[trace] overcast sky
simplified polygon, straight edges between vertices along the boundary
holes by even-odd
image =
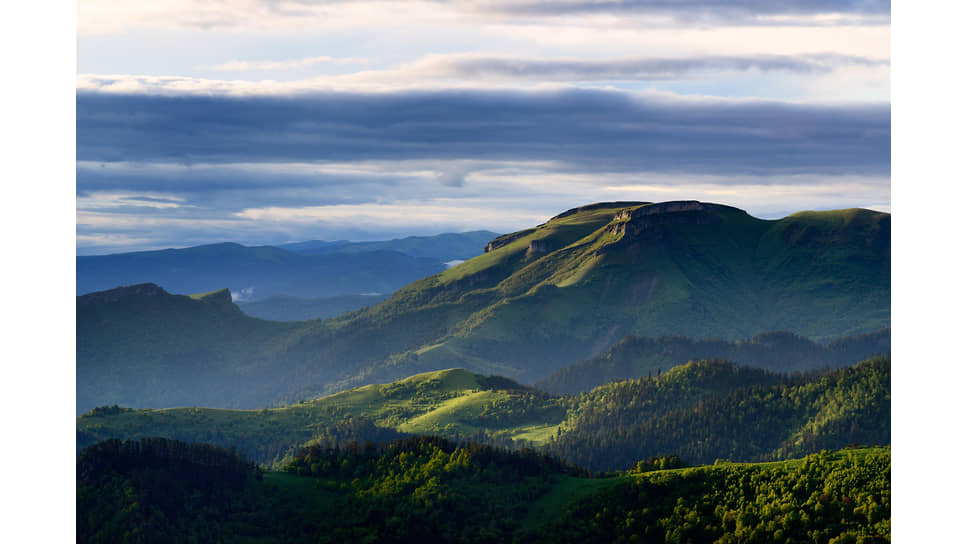
[[[856,207],[891,210],[890,3],[886,1],[641,0],[509,1],[496,0],[341,2],[250,0],[129,2],[77,1],[77,253],[94,254],[228,241],[267,244],[313,239],[366,239],[480,229],[504,232],[532,226],[568,208],[597,201],[698,199],[738,206],[761,218],[777,218],[799,210]]]

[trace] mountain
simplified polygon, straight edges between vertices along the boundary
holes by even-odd
[[[482,373],[505,375],[526,383],[540,380],[560,368],[590,358],[628,335],[657,337],[667,335],[738,340],[771,330],[783,330],[818,341],[878,330],[890,326],[890,215],[861,209],[800,213],[778,220],[761,220],[733,207],[691,201],[650,204],[621,202],[596,204],[569,210],[534,228],[498,237],[489,243],[484,254],[398,290],[382,304],[326,322],[326,334],[317,339],[318,361],[305,367],[306,393],[332,391],[355,384],[387,381],[423,371],[458,366]]]
[[[404,238],[383,241],[361,242],[339,241],[331,242],[317,240],[279,245],[281,249],[305,255],[319,255],[337,252],[345,253],[375,251],[396,251],[410,256],[428,258],[443,262],[469,259],[481,254],[483,247],[499,234],[488,231],[472,231],[460,233],[447,233],[431,236],[412,236]]]
[[[80,294],[109,289],[119,286],[144,283],[156,283],[171,292],[186,294],[227,288],[239,298],[263,298],[278,294],[303,297],[330,297],[339,295],[369,293],[389,293],[410,282],[444,270],[447,265],[436,259],[412,256],[396,251],[383,250],[340,252],[322,255],[302,255],[271,246],[249,247],[233,243],[222,243],[179,249],[171,249],[98,256],[80,256],[76,258],[76,291]]]
[[[342,295],[333,297],[317,298],[303,298],[284,295],[274,295],[257,301],[240,301],[236,303],[243,312],[253,317],[277,321],[294,321],[335,317],[341,314],[379,303],[388,298],[389,294],[381,294]]]
[[[780,459],[857,443],[890,444],[890,361],[881,357],[838,370],[801,375],[780,374],[719,361],[692,362],[651,377],[608,384],[579,395],[552,396],[502,377],[481,375],[458,369],[419,374],[393,383],[369,385],[280,408],[256,410],[189,408],[138,410],[115,407],[98,408],[77,418],[77,445],[79,449],[106,439],[132,439],[159,436],[190,442],[205,442],[224,447],[234,447],[261,464],[274,465],[286,460],[298,447],[323,441],[378,440],[395,434],[428,434],[505,446],[541,446],[564,460],[594,470],[627,469],[638,460],[675,453],[689,463],[710,462],[718,458],[747,461]]]
[[[227,289],[191,296],[173,295],[154,284],[141,284],[79,296],[76,300],[76,403],[78,414],[99,405],[116,404],[159,407],[185,405],[236,407],[265,405],[291,385],[283,385],[289,377],[285,365],[288,358],[299,357],[298,338],[321,326],[318,321],[286,323],[267,321],[246,316],[233,302]]]
[[[607,350],[589,359],[566,367],[535,383],[536,387],[554,393],[577,393],[611,381],[631,379],[663,371],[690,360],[721,358],[748,366],[781,372],[804,371],[830,367],[841,367],[873,356],[890,354],[890,328],[874,332],[840,338],[826,344],[816,343],[804,337],[781,331],[760,334],[748,340],[732,341],[717,339],[696,340],[681,336],[667,336],[656,339],[633,336],[626,337]]]
[[[227,319],[223,324],[205,323],[197,329],[164,323],[174,317],[131,302],[104,308],[111,316],[102,327],[78,307],[78,388],[104,393],[99,397],[85,397],[99,405],[116,403],[161,407],[182,404],[252,408],[313,397],[368,383],[384,383],[423,372],[460,367],[482,374],[507,376],[524,383],[534,383],[567,366],[591,358],[627,336],[679,335],[735,341],[776,329],[818,341],[890,327],[890,215],[860,209],[801,213],[779,220],[759,220],[733,207],[695,202],[648,203],[599,203],[570,210],[537,227],[492,239],[483,255],[407,285],[379,304],[316,323],[251,325],[228,310],[210,319]],[[214,376],[233,376],[194,398],[182,394],[182,373],[196,363]],[[260,248],[269,256],[305,258],[276,248]],[[236,322],[260,329],[258,336],[231,330]],[[219,328],[220,335],[199,336],[206,327]],[[201,316],[182,316],[175,323],[202,320]],[[373,253],[322,255],[341,259]],[[182,304],[179,311],[194,312],[200,307]],[[156,328],[164,331],[164,343],[154,338]],[[222,247],[227,255],[235,255],[239,247]],[[215,363],[203,363],[206,349]],[[164,365],[173,365],[177,372],[162,372]]]

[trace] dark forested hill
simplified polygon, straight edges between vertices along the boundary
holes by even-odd
[[[780,459],[855,444],[889,444],[891,439],[890,396],[890,359],[876,358],[832,372],[787,376],[715,362],[692,363],[677,367],[660,377],[613,383],[580,395],[563,432],[550,442],[550,451],[563,459],[594,470],[606,470],[655,456],[675,454],[689,463],[711,463],[717,459],[750,461]]]
[[[194,406],[250,407],[267,405],[283,390],[294,387],[284,383],[289,378],[285,362],[299,357],[298,338],[319,327],[319,322],[278,323],[245,316],[232,301],[227,289],[194,296],[171,295],[155,284],[142,284],[76,297],[76,404],[78,414],[99,405],[116,404],[141,407]]]
[[[549,456],[532,451],[509,452],[473,443],[458,444],[435,437],[418,437],[389,443],[305,448],[282,472],[258,473],[232,453],[216,448],[156,439],[98,444],[82,453],[77,463],[77,542],[113,542],[759,542],[888,542],[890,535],[890,448],[851,449],[771,464],[725,464],[673,470],[633,470],[607,478],[591,478]]]
[[[763,333],[743,342],[712,339],[696,340],[680,336],[669,336],[656,339],[633,336],[626,337],[607,350],[585,361],[561,369],[536,383],[536,387],[554,393],[577,393],[611,381],[631,379],[659,372],[691,360],[721,358],[744,365],[780,372],[805,371],[827,367],[838,368],[877,355],[890,355],[890,328],[869,333],[839,338],[827,344],[816,343],[806,338],[786,332]]]

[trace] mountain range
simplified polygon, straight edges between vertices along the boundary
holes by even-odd
[[[174,300],[158,286],[122,289],[78,297],[78,412],[100,405],[257,407],[308,398],[368,383],[385,383],[423,372],[459,367],[480,373],[506,376],[525,383],[535,383],[568,366],[596,356],[630,335],[656,338],[670,334],[734,342],[779,329],[818,343],[890,327],[890,215],[861,209],[800,213],[778,220],[759,220],[734,207],[689,201],[654,204],[625,202],[602,203],[571,209],[534,228],[493,238],[481,255],[407,285],[381,303],[323,321],[278,323],[246,317],[232,303],[228,290]]]
[[[448,264],[480,254],[484,245],[497,234],[485,231],[475,231],[374,242],[329,242],[313,241],[279,246],[245,246],[235,243],[221,243],[178,249],[169,249],[96,256],[77,256],[76,261],[76,291],[78,295],[132,284],[155,283],[174,293],[189,294],[228,288],[238,301],[253,301],[279,295],[304,298],[315,298],[370,294],[388,294],[408,283],[446,269]]]

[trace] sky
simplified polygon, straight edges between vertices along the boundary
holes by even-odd
[[[588,203],[616,200],[662,201],[692,199],[733,205],[761,218],[778,218],[797,211],[859,207],[890,211],[890,3],[885,1],[764,0],[572,0],[296,1],[253,0],[129,2],[78,0],[76,26],[76,253],[86,255],[230,241],[254,245],[321,239],[365,240],[483,229],[504,233],[536,225],[564,210]]]

